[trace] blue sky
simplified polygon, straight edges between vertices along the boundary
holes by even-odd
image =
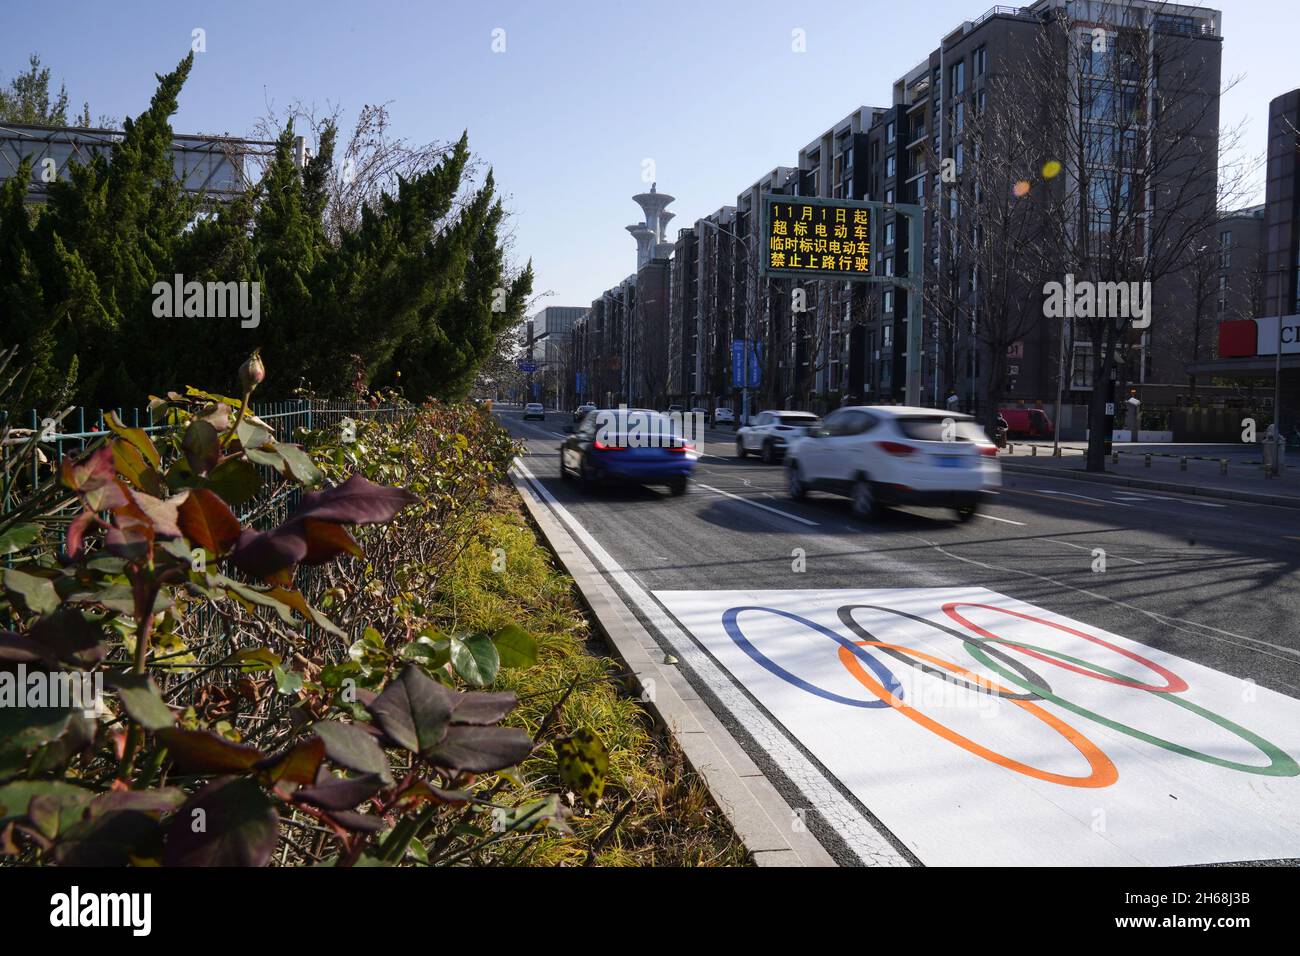
[[[934,48],[943,34],[992,5],[981,0],[931,0],[901,4],[862,0],[830,0],[807,8],[766,0],[662,0],[651,5],[614,0],[530,2],[375,0],[230,0],[203,2],[0,0],[0,82],[7,82],[36,51],[77,105],[88,99],[93,117],[137,115],[154,89],[154,73],[169,70],[188,51],[193,28],[206,30],[207,52],[199,55],[173,124],[178,131],[247,135],[269,102],[283,107],[295,100],[341,106],[350,120],[364,103],[389,102],[395,132],[416,142],[453,138],[468,128],[471,148],[492,165],[514,215],[515,257],[534,261],[539,305],[584,305],[635,269],[635,245],[623,228],[641,217],[630,196],[642,190],[642,161],[654,160],[660,190],[676,197],[671,233],[720,207],[772,166],[794,165],[799,148],[859,105],[887,105],[892,82]],[[1225,0],[1213,5],[1224,12],[1224,78],[1242,77],[1221,105],[1224,124],[1246,119],[1246,147],[1263,154],[1269,99],[1300,84],[1294,48],[1295,0]],[[791,52],[794,29],[805,31],[806,53]],[[505,52],[491,50],[495,29],[505,30]]]

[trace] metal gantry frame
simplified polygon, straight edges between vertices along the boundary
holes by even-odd
[[[15,177],[23,160],[30,157],[34,160],[26,198],[30,202],[45,202],[48,185],[42,174],[42,161],[49,158],[55,161],[58,178],[67,179],[67,164],[89,165],[97,155],[108,155],[125,134],[119,130],[0,123],[0,181]],[[224,200],[242,193],[248,185],[244,159],[250,156],[268,158],[274,154],[276,142],[225,137],[178,134],[173,136],[172,153],[176,177],[185,191]]]
[[[921,403],[923,348],[923,286],[924,280],[923,219],[924,207],[916,204],[795,196],[767,193],[763,195],[761,235],[766,237],[769,232],[769,208],[773,202],[780,202],[851,209],[866,209],[871,211],[871,259],[874,267],[881,214],[892,213],[908,220],[908,276],[850,275],[829,271],[769,269],[765,255],[760,258],[760,275],[766,278],[776,276],[807,280],[824,280],[866,283],[876,285],[887,284],[908,291],[905,403],[918,407]]]

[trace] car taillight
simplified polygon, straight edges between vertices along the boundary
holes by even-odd
[[[997,457],[998,451],[996,445],[985,445],[981,444],[979,447],[980,455],[988,457]]]
[[[613,445],[607,444],[598,439],[594,441],[594,449],[600,451],[617,451],[626,450],[626,446]]]
[[[695,449],[693,445],[685,443],[681,445],[675,445],[669,446],[668,450],[675,452],[679,452],[683,453],[688,452],[693,452]]]
[[[911,445],[890,441],[878,441],[876,443],[879,448],[892,455],[903,456],[915,453],[917,449]]]

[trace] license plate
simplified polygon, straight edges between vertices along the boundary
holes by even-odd
[[[963,467],[965,459],[958,456],[938,456],[935,463],[940,467],[957,468]]]

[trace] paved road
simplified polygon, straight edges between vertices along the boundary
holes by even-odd
[[[853,519],[846,500],[816,494],[800,504],[785,497],[782,469],[735,458],[732,432],[708,432],[691,494],[675,499],[660,489],[625,488],[585,495],[558,477],[558,445],[567,415],[524,424],[517,411],[499,410],[500,417],[528,446],[522,465],[538,480],[627,601],[747,750],[828,849],[842,862],[921,863],[1211,863],[1300,857],[1300,542],[1300,511],[1104,486],[1045,475],[1008,474],[997,500],[966,525],[935,509],[898,509],[871,526]]]

